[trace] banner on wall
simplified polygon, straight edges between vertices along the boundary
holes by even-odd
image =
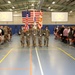
[[[13,21],[13,12],[0,12],[0,21],[4,21],[2,22],[6,21],[5,22]]]
[[[67,22],[68,20],[68,12],[51,12],[51,18],[52,22]]]

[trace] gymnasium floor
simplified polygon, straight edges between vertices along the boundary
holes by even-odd
[[[13,35],[12,41],[7,43],[3,45],[0,45],[0,75],[75,75],[75,47],[70,46],[63,43],[57,40],[54,40],[54,36],[52,35],[51,34],[49,42],[49,46],[48,48],[46,47],[37,47],[35,48],[31,46],[30,48],[24,47],[23,49],[20,45],[20,40],[19,36],[15,35]]]

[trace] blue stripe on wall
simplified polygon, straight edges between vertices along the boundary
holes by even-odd
[[[12,34],[18,33],[21,28],[21,26],[23,26],[23,24],[21,25],[20,23],[20,25],[14,24],[16,25],[10,24],[12,25],[1,25],[4,26],[8,26],[12,28]],[[49,30],[50,30],[50,34],[53,34],[54,32],[54,27],[58,26],[62,26],[63,24],[59,24],[55,25],[56,24],[49,24],[51,25],[43,25],[42,29],[45,29],[46,26],[48,26]],[[74,24],[65,24],[63,25],[66,26],[75,26]]]

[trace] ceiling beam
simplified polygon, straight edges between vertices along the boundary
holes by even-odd
[[[44,0],[40,0],[39,3],[38,8],[36,9],[41,10],[41,8],[44,2]]]
[[[59,4],[55,4],[53,5],[47,2],[44,4],[48,4],[52,7],[56,6],[57,7],[61,7],[71,9],[75,9],[75,5],[74,7],[63,5]]]
[[[14,2],[10,4],[6,3],[8,4],[4,3],[1,3],[0,6],[7,6],[13,4],[13,5],[18,4],[24,2],[22,3],[26,2],[26,3],[30,1],[26,0],[21,0],[19,1],[14,1]],[[36,0],[36,2],[37,2],[37,1]]]

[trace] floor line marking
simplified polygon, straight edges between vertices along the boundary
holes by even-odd
[[[32,51],[30,47],[30,75],[32,75]]]
[[[75,58],[73,56],[62,49],[58,47],[57,46],[58,49],[68,56],[74,60],[75,60]]]
[[[8,52],[0,61],[1,64],[5,58],[11,53],[13,49],[9,49],[11,50],[9,51]]]
[[[59,49],[57,50],[59,50],[65,54],[72,59],[75,60],[75,59],[72,55],[68,53],[64,50],[62,48],[54,46],[57,48]]]
[[[0,68],[0,70],[29,70],[29,68]]]
[[[35,48],[38,61],[41,73],[41,75],[45,75],[44,74],[41,63],[40,58],[38,53],[37,48]]]

